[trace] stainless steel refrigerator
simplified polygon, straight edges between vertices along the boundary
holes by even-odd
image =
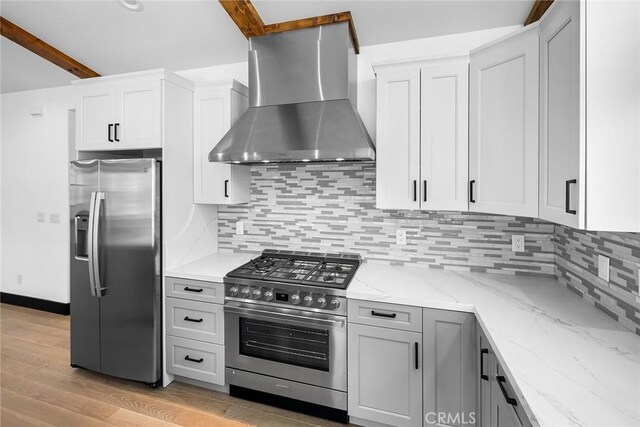
[[[145,382],[155,386],[161,380],[161,218],[160,163],[154,159],[120,159],[116,160],[91,160],[70,162],[71,261],[70,266],[71,290],[71,365],[123,378]]]

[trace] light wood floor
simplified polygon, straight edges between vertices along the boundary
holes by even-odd
[[[77,426],[85,427],[110,425],[125,426],[166,426],[171,425],[194,426],[345,426],[340,424],[231,397],[225,394],[175,382],[165,389],[152,390],[147,385],[105,376],[81,369],[74,369],[69,366],[69,317],[0,303],[0,408],[0,426],[5,427],[34,425]]]

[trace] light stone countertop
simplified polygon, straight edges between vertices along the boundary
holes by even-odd
[[[256,254],[232,252],[219,252],[190,263],[166,270],[165,276],[222,283],[225,275],[232,270],[249,261],[257,256]]]
[[[473,312],[489,340],[517,395],[534,425],[549,426],[640,426],[640,338],[551,279],[520,276],[444,271],[425,268],[364,263],[359,268],[347,290],[347,297],[352,298],[433,308]]]

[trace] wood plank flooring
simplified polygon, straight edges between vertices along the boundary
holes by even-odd
[[[340,424],[232,397],[228,395],[176,382],[164,389],[151,390],[147,385],[106,376],[81,369],[74,369],[69,366],[69,317],[0,303],[0,423],[2,427],[25,426],[176,426],[266,426],[270,427],[307,426],[345,426]]]

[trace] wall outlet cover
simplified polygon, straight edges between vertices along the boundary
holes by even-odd
[[[598,255],[598,277],[606,281],[607,282],[609,282],[609,265],[610,259],[607,257],[602,255]]]
[[[58,213],[50,213],[50,223],[54,223],[56,224],[60,223],[60,214]]]
[[[523,235],[512,235],[512,251],[515,252],[525,252],[525,236]]]
[[[399,245],[406,245],[407,243],[406,230],[396,230],[396,244]]]
[[[237,221],[236,224],[236,234],[239,235],[243,235],[244,233],[244,223],[241,221]]]
[[[38,212],[37,215],[36,221],[39,223],[44,223],[45,221],[45,213],[43,212]]]

